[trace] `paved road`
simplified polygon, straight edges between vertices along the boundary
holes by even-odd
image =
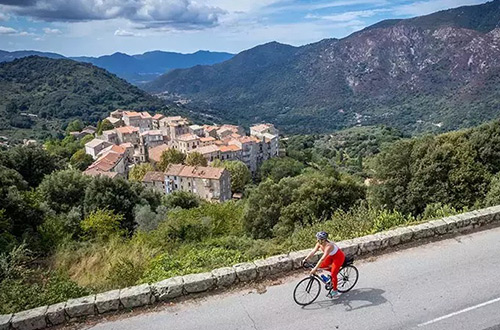
[[[269,329],[277,330],[312,329],[371,329],[474,330],[500,330],[500,228],[497,228],[380,256],[374,261],[356,262],[360,272],[360,280],[353,290],[333,300],[328,299],[323,292],[315,304],[302,308],[294,303],[291,295],[297,281],[304,276],[298,275],[287,277],[283,284],[268,287],[266,292],[261,294],[247,290],[181,303],[158,312],[144,314],[95,325],[92,330],[131,329],[190,329],[244,330]]]

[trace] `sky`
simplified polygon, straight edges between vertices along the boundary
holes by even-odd
[[[119,52],[138,54],[153,50],[159,50],[189,53],[199,50],[222,51],[236,53],[270,41],[276,41],[297,46],[319,41],[326,38],[341,38],[384,19],[413,17],[464,5],[473,5],[486,2],[486,0],[310,0],[0,0],[0,49],[10,51],[27,49],[54,52],[68,56],[97,56]]]

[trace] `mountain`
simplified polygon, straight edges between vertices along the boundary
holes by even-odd
[[[209,65],[225,61],[233,57],[233,54],[216,52],[201,51],[191,54],[184,54],[171,52],[155,51],[134,55],[129,55],[119,52],[109,55],[98,57],[77,57],[71,58],[78,61],[88,62],[105,69],[134,84],[139,84],[150,81],[173,69],[180,68],[187,68],[199,65]]]
[[[233,57],[233,54],[221,52],[200,51],[190,54],[184,54],[172,52],[152,51],[143,54],[131,55],[117,52],[111,55],[106,55],[98,57],[71,57],[71,59],[81,62],[91,63],[108,71],[134,84],[139,84],[153,80],[163,74],[173,69],[180,68],[187,68],[199,65],[209,65],[222,62]],[[59,54],[34,51],[21,51],[9,52],[0,50],[0,62],[4,62],[33,55],[57,59],[67,58]]]
[[[33,128],[42,129],[42,123],[58,121],[62,123],[74,118],[79,118],[85,121],[95,122],[107,116],[109,112],[117,108],[127,108],[149,110],[153,111],[165,107],[163,102],[101,68],[96,67],[91,64],[64,59],[51,59],[44,57],[30,56],[9,62],[0,63],[0,129],[1,133],[7,134],[11,131],[22,128],[29,129]]]
[[[5,62],[14,60],[20,58],[31,56],[39,56],[51,58],[56,59],[60,59],[65,58],[64,56],[59,54],[47,52],[42,52],[30,50],[20,51],[9,52],[0,50],[0,62]]]
[[[498,116],[500,103],[500,0],[496,0],[480,5],[456,8],[412,19],[383,21],[342,39],[327,39],[300,48],[276,43],[265,44],[243,52],[225,62],[213,65],[174,70],[144,86],[147,91],[170,97],[174,96],[189,100],[206,114],[241,123],[271,121],[287,132],[323,132],[359,125],[386,124],[411,133],[433,130],[448,130],[475,125]]]

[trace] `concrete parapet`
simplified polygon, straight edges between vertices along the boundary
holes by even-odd
[[[65,311],[70,318],[93,315],[95,314],[95,295],[94,295],[73,299],[68,300],[65,307]]]
[[[46,318],[49,323],[54,326],[57,325],[64,323],[66,320],[66,316],[65,312],[66,302],[62,302],[64,303],[60,303],[48,306],[48,308],[46,312]]]
[[[246,282],[254,280],[257,278],[257,266],[252,262],[248,262],[246,263],[242,263],[234,265],[233,267],[235,270],[237,278],[240,282]]]
[[[112,290],[114,291],[110,291],[102,293],[96,295],[95,305],[99,314],[105,313],[111,311],[115,311],[119,309],[120,305],[120,290]]]
[[[9,330],[11,322],[13,315],[14,314],[7,314],[5,315],[0,315],[0,330]]]
[[[215,277],[211,273],[205,273],[191,274],[183,276],[184,286],[184,290],[188,293],[194,293],[203,292],[211,289],[215,287],[216,281]]]
[[[164,301],[178,297],[183,294],[183,277],[179,276],[171,278],[152,284],[152,290],[156,300],[159,301]]]
[[[212,271],[212,274],[215,278],[217,287],[221,288],[222,287],[227,287],[233,284],[236,280],[236,272],[234,268],[230,267],[221,267],[223,268],[219,268]]]
[[[156,301],[167,301],[186,294],[202,292],[217,288],[226,288],[238,282],[248,282],[257,279],[264,279],[275,274],[301,268],[303,259],[310,253],[311,249],[305,249],[254,261],[237,264],[231,267],[222,267],[206,273],[173,277],[150,285],[146,284],[136,286],[75,299],[71,299],[66,302],[37,308],[13,314],[0,315],[0,330],[34,330],[62,324],[70,318],[74,318],[119,310],[121,308],[134,308],[148,305]],[[459,233],[495,222],[500,222],[500,205],[488,208],[430,221],[412,226],[402,227],[362,237],[342,241],[337,243],[347,256],[364,255],[407,243],[416,240],[453,233]],[[318,252],[308,260],[312,263],[316,263],[322,253]]]
[[[144,284],[136,286],[125,288],[120,290],[120,301],[123,306],[128,309],[143,306],[150,304],[152,300],[152,296],[151,289],[149,284]]]

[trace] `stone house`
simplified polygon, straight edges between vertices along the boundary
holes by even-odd
[[[126,126],[122,126],[124,127],[119,127],[115,129],[117,133],[119,143],[128,143],[128,142],[133,144],[136,149],[140,142],[139,128],[138,127]]]
[[[165,176],[163,172],[155,171],[149,171],[151,172],[147,172],[142,180],[143,185],[149,188],[165,193],[166,191],[165,180]]]
[[[196,135],[188,133],[177,137],[174,141],[174,148],[186,154],[193,150],[198,148],[200,144],[200,138]]]
[[[223,202],[231,199],[231,186],[230,175],[227,170],[222,168],[202,167],[196,167],[177,164],[170,164],[164,173],[165,177],[165,190],[167,194],[177,191],[187,191],[193,193],[206,200],[213,201]]]
[[[140,132],[148,131],[153,129],[153,119],[151,115],[147,112],[124,111],[123,110],[123,115],[122,120],[126,126],[131,126],[139,128]]]
[[[100,139],[95,138],[85,144],[85,152],[93,157],[94,159],[97,158],[98,153],[102,151],[102,150],[111,145],[112,144],[108,142]]]

